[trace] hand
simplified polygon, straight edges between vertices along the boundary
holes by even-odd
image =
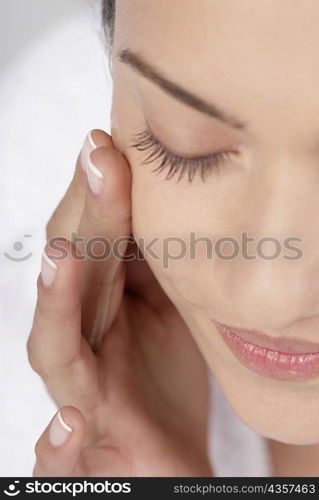
[[[111,137],[102,131],[95,130],[87,138],[78,159],[74,176],[65,196],[54,213],[47,227],[47,240],[57,235],[66,239],[58,244],[65,253],[64,259],[58,259],[62,252],[47,245],[38,282],[38,296],[33,325],[27,344],[30,365],[43,379],[50,394],[60,410],[36,444],[35,476],[212,476],[207,454],[208,381],[206,364],[181,317],[156,280],[145,260],[124,261],[113,256],[100,261],[74,259],[76,248],[69,240],[72,230],[82,235],[86,241],[97,234],[113,242],[119,237],[131,235],[130,193],[131,189],[130,168],[125,158],[114,148]],[[91,348],[90,331],[97,315],[105,319],[98,324],[105,329],[97,347]],[[132,242],[126,250],[139,252]],[[101,293],[105,301],[102,312],[99,300]]]

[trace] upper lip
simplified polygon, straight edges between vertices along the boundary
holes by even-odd
[[[259,330],[253,329],[246,329],[229,326],[215,321],[218,331],[226,333],[228,331],[232,332],[236,335],[249,342],[264,348],[270,349],[284,353],[289,353],[310,354],[319,352],[319,343],[315,343],[310,341],[298,339],[294,337],[273,337]]]

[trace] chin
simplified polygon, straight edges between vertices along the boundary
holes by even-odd
[[[234,365],[228,370],[219,362],[221,357],[214,359],[214,376],[230,405],[239,418],[251,429],[263,437],[275,440],[289,445],[310,445],[319,443],[319,383],[317,379],[305,382],[291,382],[274,380],[266,377],[256,375],[245,369],[239,368],[234,371]]]
[[[311,445],[319,443],[319,430],[312,427],[307,428],[307,424],[305,424],[301,421],[296,421],[293,419],[287,417],[280,421],[275,418],[273,419],[266,419],[262,422],[258,421],[250,415],[243,416],[239,416],[247,426],[260,435],[266,438],[290,445]]]
[[[266,438],[292,445],[309,445],[319,443],[319,424],[318,426],[319,415],[318,410],[312,412],[311,405],[304,402],[302,398],[298,401],[298,399],[287,402],[288,397],[285,401],[279,400],[273,395],[269,399],[268,405],[264,405],[262,401],[254,406],[250,405],[237,404],[239,400],[231,401],[230,402],[234,410],[241,420],[250,428],[257,433]]]

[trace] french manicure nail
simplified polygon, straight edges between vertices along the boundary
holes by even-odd
[[[49,440],[53,446],[59,446],[65,443],[72,432],[72,428],[64,421],[60,411],[58,411],[51,424],[49,431]]]
[[[93,193],[98,194],[102,192],[103,188],[103,174],[92,162],[91,158],[89,158],[87,171],[88,181],[90,188]]]
[[[45,287],[49,287],[54,281],[56,276],[57,268],[57,266],[55,262],[49,258],[45,252],[44,250],[42,256],[41,271],[41,275],[43,283]]]
[[[92,136],[91,131],[90,131],[85,138],[81,152],[81,164],[84,171],[87,172],[88,168],[89,158],[90,153],[96,148],[96,145],[93,140]]]

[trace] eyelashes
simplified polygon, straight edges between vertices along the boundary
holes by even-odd
[[[159,165],[152,172],[160,172],[167,169],[166,179],[170,180],[178,174],[178,182],[187,174],[189,183],[191,184],[196,174],[199,174],[203,182],[206,180],[207,175],[213,171],[218,173],[221,166],[228,162],[230,157],[231,152],[222,151],[211,154],[207,156],[185,158],[187,157],[178,156],[171,152],[158,141],[148,127],[146,129],[132,136],[132,140],[130,147],[136,148],[139,151],[149,151],[148,155],[142,162],[142,164],[149,164],[155,162],[160,161]]]

